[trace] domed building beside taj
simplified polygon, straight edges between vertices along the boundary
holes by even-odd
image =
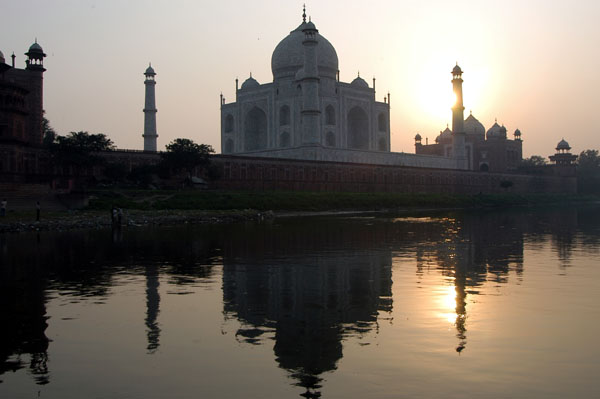
[[[223,154],[250,154],[260,156],[279,155],[297,158],[299,154],[290,149],[311,147],[365,151],[370,152],[390,152],[390,116],[389,93],[381,103],[375,99],[375,78],[371,86],[359,75],[350,83],[340,82],[338,57],[334,47],[317,29],[314,23],[307,20],[304,12],[301,24],[289,33],[274,49],[271,61],[273,82],[261,84],[250,75],[240,86],[236,79],[236,102],[227,103],[221,98],[221,144]]]
[[[516,170],[522,159],[522,144],[521,131],[517,128],[513,134],[513,138],[509,139],[506,127],[495,122],[487,131],[482,123],[471,114],[464,121],[465,156],[467,165],[467,169],[488,172],[503,172]],[[435,139],[435,143],[429,144],[427,139],[424,145],[422,141],[423,137],[419,134],[415,135],[415,154],[432,155],[447,157],[452,157],[453,145],[453,131],[446,127]]]

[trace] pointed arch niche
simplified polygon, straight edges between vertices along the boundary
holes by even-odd
[[[360,107],[356,106],[349,111],[348,116],[348,148],[355,149],[362,149],[366,150],[369,149],[369,137],[368,114]]]
[[[246,151],[250,151],[263,149],[267,147],[267,120],[265,112],[261,109],[255,106],[247,113],[244,122],[244,147]]]

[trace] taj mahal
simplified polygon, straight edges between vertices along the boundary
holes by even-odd
[[[250,75],[240,86],[236,78],[236,101],[227,103],[221,94],[221,146],[223,154],[246,156],[420,167],[467,170],[505,171],[516,165],[522,156],[520,131],[513,140],[496,140],[480,140],[469,133],[475,119],[471,114],[465,121],[462,97],[462,69],[457,65],[451,70],[453,89],[458,101],[452,109],[452,131],[448,128],[436,143],[428,146],[422,143],[418,134],[415,138],[415,154],[390,152],[390,94],[385,95],[383,103],[376,100],[375,78],[371,86],[359,75],[350,83],[340,82],[338,57],[334,47],[318,30],[315,24],[307,17],[304,9],[301,23],[277,44],[272,54],[271,63],[273,82],[261,84]],[[506,129],[496,125],[493,130]]]

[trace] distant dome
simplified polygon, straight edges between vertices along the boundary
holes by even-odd
[[[516,137],[520,137],[521,135],[521,131],[518,129],[516,129],[514,133],[515,138]]]
[[[453,68],[452,73],[454,75],[458,75],[462,74],[462,70],[461,69],[458,65],[457,63],[456,66]]]
[[[241,89],[247,89],[256,87],[260,86],[260,85],[257,80],[256,80],[251,76],[241,85]]]
[[[506,136],[507,129],[503,126],[498,125],[497,122],[487,131],[487,139],[493,138],[498,139],[506,139],[507,135]]]
[[[358,77],[354,79],[351,83],[352,86],[356,87],[365,88],[369,88],[368,83],[363,79],[359,76]]]
[[[415,137],[415,141],[419,141],[423,139],[422,138],[420,134],[418,132]]]
[[[481,136],[481,138],[485,138],[485,128],[483,124],[479,121],[471,114],[464,120],[464,130],[467,135],[476,136]]]
[[[564,140],[564,137],[557,145],[556,150],[570,150],[571,148],[567,141]]]
[[[150,64],[149,66],[146,70],[144,74],[147,75],[156,75],[155,71],[154,70],[151,66]]]
[[[43,50],[41,46],[36,41],[30,46],[29,51],[30,52],[44,53],[43,52]]]
[[[440,134],[438,137],[438,139],[443,139],[452,138],[452,132],[449,128],[448,125],[445,130],[440,132]],[[436,141],[440,141],[438,140],[436,139]]]
[[[302,43],[306,35],[302,31],[308,27],[317,30],[312,22],[303,22],[277,45],[272,55],[271,65],[274,80],[288,77],[293,78],[298,70],[304,66],[304,48]],[[319,76],[335,79],[338,69],[338,59],[337,54],[334,48],[328,40],[317,32],[316,34],[317,46],[317,55]]]

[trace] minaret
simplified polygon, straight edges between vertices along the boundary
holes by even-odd
[[[453,114],[452,122],[453,144],[453,157],[457,159],[457,167],[460,169],[467,169],[466,156],[464,123],[464,112],[462,88],[462,71],[458,64],[452,70],[453,81],[452,81],[454,93],[456,97],[456,102],[452,108]]]
[[[43,74],[46,70],[43,64],[43,58],[47,57],[42,48],[38,43],[36,39],[25,54],[28,57],[26,61],[26,70],[30,76],[28,79],[29,83],[28,88],[30,92],[28,101],[31,114],[30,119],[31,123],[27,126],[29,141],[35,145],[41,145],[43,140],[43,130],[42,126],[43,110]]]
[[[301,80],[302,84],[303,108],[301,112],[303,131],[302,140],[303,144],[316,144],[320,143],[320,130],[319,126],[320,118],[319,89],[320,81],[318,72],[317,55],[316,51],[318,43],[317,36],[318,31],[313,23],[309,19],[309,23],[304,23],[303,33],[306,35],[303,41],[304,53],[304,66]],[[305,13],[303,16],[305,22]]]
[[[156,82],[154,77],[156,74],[150,63],[144,74],[146,77],[144,84],[145,84],[145,108],[143,109],[144,115],[144,132],[143,136],[144,140],[144,151],[157,152],[157,136],[158,138],[156,127],[156,114],[157,110],[155,104],[155,86]]]

